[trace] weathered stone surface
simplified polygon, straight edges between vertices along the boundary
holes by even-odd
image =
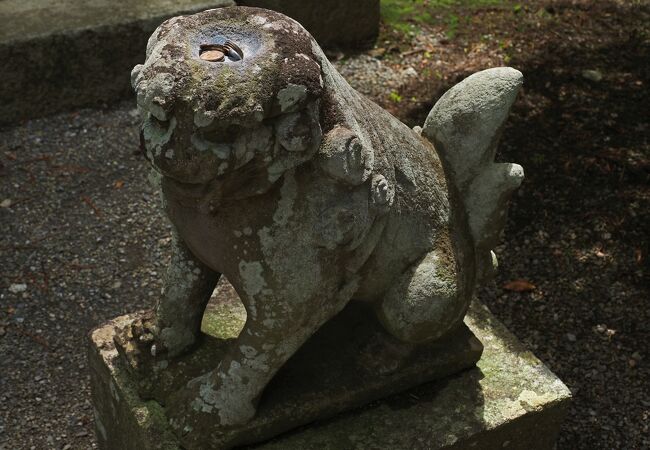
[[[513,68],[501,67],[481,71],[470,76],[447,91],[432,108],[421,133],[434,144],[440,155],[448,177],[452,180],[455,190],[464,203],[474,246],[479,280],[490,279],[494,274],[497,264],[496,256],[491,250],[497,245],[505,225],[507,204],[514,190],[518,188],[524,177],[523,168],[515,163],[495,163],[494,159],[499,138],[511,107],[523,82],[523,75]]]
[[[161,376],[177,382],[158,398],[166,404],[166,415],[183,446],[196,448],[230,441],[254,420],[262,394],[290,358],[347,306],[359,302],[378,319],[388,336],[408,344],[394,345],[388,365],[397,365],[412,353],[444,341],[461,325],[479,278],[492,270],[491,249],[502,228],[509,193],[517,187],[523,174],[503,173],[493,161],[497,137],[521,83],[521,73],[511,68],[489,69],[466,79],[439,100],[421,136],[350,87],[330,63],[312,36],[296,21],[280,13],[257,8],[230,7],[164,21],[148,41],[145,61],[132,70],[132,81],[142,122],[141,145],[173,230],[171,263],[154,311],[127,320],[115,339],[121,355],[138,379],[142,396],[159,395]],[[192,350],[209,299],[222,273],[231,282],[248,314],[243,331],[219,355],[203,358],[189,381],[173,371],[171,362]],[[481,185],[495,171],[501,175],[476,202],[469,186]],[[207,49],[220,49],[227,56],[222,60],[204,60],[200,54]],[[313,417],[305,410],[300,417]]]
[[[426,383],[363,407],[296,430],[254,447],[259,449],[300,450],[309,448],[330,449],[518,449],[551,449],[570,399],[570,392],[542,363],[529,352],[481,305],[473,304],[465,320],[466,326],[486,345],[478,367],[432,383]],[[138,397],[135,382],[121,364],[112,341],[114,330],[126,316],[96,329],[90,334],[89,353],[98,440],[101,448],[142,449],[176,449],[179,445],[167,425],[164,411],[156,401],[143,401]],[[313,347],[296,356],[268,389],[268,397],[262,401],[257,418],[246,427],[249,442],[272,433],[273,422],[281,418],[282,426],[273,431],[312,420],[314,408],[324,408],[329,414],[341,409],[340,399],[351,399],[360,391],[368,390],[368,384],[390,382],[378,371],[373,374],[352,373],[345,367],[351,354],[339,355],[336,346],[332,341],[323,353],[313,352]],[[222,336],[233,337],[242,325],[241,306],[226,303],[205,313],[204,329],[218,330]],[[466,345],[467,339],[457,339],[428,361],[409,362],[424,371],[444,372],[443,355],[451,357],[455,364],[468,362],[479,354],[472,337],[474,344]],[[310,368],[307,384],[302,375],[296,379],[291,373],[301,372],[301,363]],[[376,364],[382,361],[367,357],[361,352],[355,357],[364,364]],[[197,357],[216,341],[209,339],[188,361]],[[407,372],[407,377],[414,382],[418,375]],[[263,405],[278,405],[270,410]],[[350,318],[358,320],[359,314],[353,314]],[[384,386],[388,393],[395,387]],[[317,337],[310,345],[319,343]],[[218,352],[218,345],[211,349]]]

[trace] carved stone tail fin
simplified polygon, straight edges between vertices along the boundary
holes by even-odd
[[[454,182],[465,207],[475,247],[479,281],[490,277],[496,269],[496,257],[492,251],[504,227],[508,201],[513,191],[520,185],[524,175],[523,168],[516,164],[493,162],[500,134],[523,80],[522,73],[512,68],[502,67],[482,71],[472,75],[453,87],[443,95],[430,112],[423,127],[422,134],[433,143],[442,160],[449,179]]]

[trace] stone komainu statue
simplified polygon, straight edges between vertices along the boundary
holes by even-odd
[[[174,228],[173,253],[163,292],[152,315],[128,332],[137,344],[132,351],[142,357],[171,358],[191,348],[199,336],[202,314],[221,274],[225,275],[235,288],[248,313],[245,327],[223,358],[178,392],[168,412],[172,426],[182,433],[194,433],[205,423],[227,427],[248,421],[255,413],[257,399],[277,371],[315,331],[352,301],[369,302],[387,331],[401,340],[416,343],[439,339],[463,320],[476,284],[491,275],[497,262],[492,250],[504,225],[507,199],[524,177],[520,165],[493,162],[498,136],[523,79],[521,73],[511,68],[489,69],[471,76],[447,92],[433,108],[419,134],[352,89],[328,61],[315,41],[298,23],[276,12],[235,6],[167,20],[148,41],[145,64],[136,66],[131,76],[142,118],[142,140],[167,214]]]

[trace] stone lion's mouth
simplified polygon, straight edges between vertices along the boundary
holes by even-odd
[[[212,183],[221,175],[216,169],[217,164],[199,155],[194,156],[190,155],[176,156],[174,150],[170,149],[163,149],[161,155],[148,161],[159,174],[171,181],[181,189],[188,192],[202,189],[203,187]]]
[[[181,206],[185,208],[197,209],[201,211],[208,212],[213,209],[221,203],[223,187],[221,181],[215,179],[205,182],[196,182],[192,180],[181,179],[159,172],[162,175],[161,180],[161,187],[165,197],[170,202]]]
[[[168,186],[166,187],[172,187],[174,192],[180,196],[192,199],[198,199],[203,198],[210,189],[212,182],[202,183],[182,181],[168,175],[163,174],[163,180]]]
[[[155,168],[160,174],[171,182],[184,190],[193,191],[199,190],[212,182],[214,180],[200,181],[196,180],[191,177],[181,178],[176,174],[172,172],[167,170],[163,170],[158,166],[154,165]]]

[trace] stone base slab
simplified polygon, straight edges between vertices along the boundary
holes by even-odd
[[[248,444],[253,448],[274,449],[350,449],[529,448],[552,448],[570,397],[569,390],[546,367],[529,352],[481,305],[473,305],[463,327],[443,342],[427,348],[409,348],[383,335],[374,323],[357,319],[361,316],[354,306],[322,329],[278,374],[263,396],[255,419],[229,436],[230,446]],[[166,424],[163,407],[155,400],[144,401],[139,398],[136,384],[123,366],[112,341],[114,330],[134,317],[130,315],[118,318],[90,332],[89,352],[98,441],[102,449],[177,449],[180,445]],[[193,355],[169,364],[156,384],[160,386],[156,395],[162,397],[180,383],[195,375],[206,359],[216,357],[223,348],[223,342],[208,336]],[[462,368],[472,367],[481,352],[481,347],[474,335],[486,346],[477,368],[458,372]],[[221,311],[209,310],[206,314],[218,314],[223,320],[230,306],[226,303]],[[197,448],[209,448],[207,443],[197,443]]]

